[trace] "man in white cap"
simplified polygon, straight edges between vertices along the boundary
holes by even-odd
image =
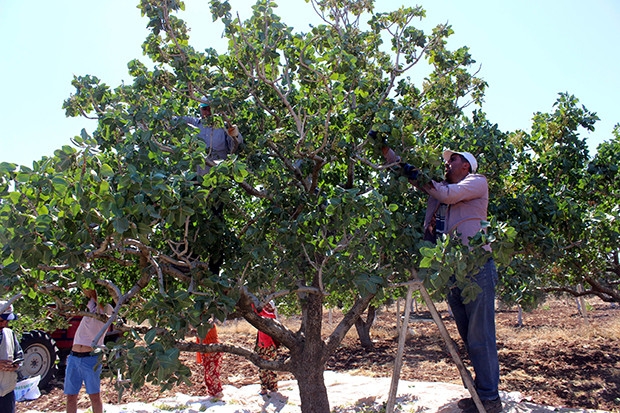
[[[433,241],[441,234],[458,234],[464,246],[469,244],[469,239],[482,229],[481,222],[487,220],[488,194],[488,184],[485,175],[477,174],[478,164],[472,153],[446,150],[442,153],[446,169],[445,180],[441,182],[432,181],[420,188],[429,195],[424,225],[425,239]],[[464,342],[475,373],[475,383],[477,392],[485,408],[488,413],[499,413],[503,409],[498,389],[499,381],[499,364],[496,344],[495,321],[495,288],[498,276],[494,261],[491,257],[476,275],[472,275],[472,280],[477,283],[481,290],[475,300],[465,303],[460,289],[455,286],[449,288],[448,299],[459,333]],[[479,411],[470,397],[458,401],[458,406],[466,413],[475,413]],[[400,162],[400,158],[389,147],[383,147],[383,154],[388,164]],[[416,185],[417,170],[410,165],[401,164],[411,183]],[[490,251],[490,245],[484,248]]]
[[[214,127],[211,120],[212,112],[211,101],[208,97],[203,96],[199,105],[200,117],[184,116],[173,118],[181,120],[190,125],[199,129],[198,137],[204,141],[207,147],[207,159],[214,161],[224,159],[230,154],[236,152],[240,144],[243,143],[243,138],[239,131],[237,125],[229,125],[227,129]],[[210,170],[209,166],[198,167],[198,175],[204,175]]]
[[[9,305],[7,301],[0,301],[0,331],[0,412],[5,413],[15,413],[15,396],[14,391],[17,381],[17,371],[20,366],[23,359],[23,352],[17,339],[14,333],[8,326],[9,321],[17,319],[13,311],[13,306]]]

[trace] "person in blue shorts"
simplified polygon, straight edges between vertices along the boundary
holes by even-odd
[[[100,394],[100,383],[101,367],[98,355],[94,353],[95,348],[103,346],[105,334],[101,334],[98,341],[94,344],[94,339],[104,326],[103,322],[95,318],[86,316],[81,321],[76,331],[71,351],[67,359],[64,388],[67,401],[66,413],[77,413],[77,399],[83,383],[91,401],[92,413],[103,413],[103,404]],[[98,303],[96,290],[85,289],[84,294],[89,300],[87,307],[89,312],[99,314],[111,315],[113,310],[110,304],[103,306]]]

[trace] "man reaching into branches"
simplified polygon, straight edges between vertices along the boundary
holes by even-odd
[[[236,152],[240,144],[243,143],[243,138],[239,131],[237,125],[228,125],[227,129],[215,127],[212,123],[212,114],[211,99],[204,95],[199,106],[201,117],[182,116],[174,119],[181,120],[194,127],[199,129],[198,137],[205,142],[207,149],[207,159],[212,161],[225,159],[230,154]],[[205,175],[211,167],[207,166],[199,166],[197,171],[198,175]]]
[[[213,124],[212,113],[212,101],[208,96],[203,96],[199,105],[200,117],[184,116],[174,118],[190,125],[199,130],[197,137],[206,143],[206,159],[211,162],[225,160],[229,154],[235,153],[243,142],[243,138],[236,124],[227,125],[227,129],[217,127]],[[210,244],[208,248],[211,255],[208,266],[211,273],[215,274],[219,273],[225,257],[228,253],[225,247],[226,243],[221,240],[215,242]],[[204,223],[202,228],[205,233],[211,231],[211,227],[226,227],[224,220],[222,203],[218,200],[211,209],[212,217],[211,222]],[[197,174],[204,177],[212,167],[208,164],[197,167]]]
[[[448,299],[459,333],[464,342],[475,372],[475,384],[478,395],[488,413],[499,413],[503,409],[498,389],[499,381],[499,364],[496,344],[495,323],[495,288],[497,281],[497,271],[493,259],[489,258],[476,274],[471,274],[471,280],[479,286],[481,291],[474,300],[469,300],[464,297],[463,290],[455,285],[455,276],[451,277]],[[483,175],[475,173],[478,166],[476,159],[471,153],[448,150],[442,152],[446,170],[445,180],[441,182],[432,181],[419,188],[429,195],[424,227],[426,240],[435,241],[436,237],[442,234],[458,234],[463,245],[469,245],[469,239],[481,230],[481,221],[487,221],[488,193],[488,183]],[[478,410],[472,398],[466,398],[458,401],[458,406],[466,413],[476,413]],[[411,183],[417,187],[418,170],[403,162],[402,167]],[[382,152],[388,164],[400,163],[400,158],[389,147],[383,147]],[[490,251],[490,246],[485,244],[484,248]]]
[[[97,354],[93,352],[95,348],[103,346],[105,334],[100,334],[104,326],[103,322],[93,317],[85,316],[81,320],[74,337],[72,348],[67,360],[64,389],[67,400],[66,413],[77,413],[77,406],[78,396],[83,383],[90,398],[93,413],[103,413],[103,404],[100,393],[100,376],[102,368]],[[111,315],[113,311],[111,304],[101,305],[97,298],[97,292],[93,289],[84,289],[84,295],[89,299],[87,309],[89,313]],[[99,340],[94,344],[94,339],[99,335]]]

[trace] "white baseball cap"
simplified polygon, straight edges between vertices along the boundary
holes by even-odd
[[[475,173],[478,167],[478,164],[475,158],[471,153],[467,152],[461,152],[449,150],[445,150],[443,153],[443,158],[445,162],[448,162],[452,154],[458,154],[464,157],[470,164],[472,173]]]

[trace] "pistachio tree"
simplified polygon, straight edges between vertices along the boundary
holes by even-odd
[[[618,147],[618,126],[612,139],[601,144],[592,158],[589,154],[586,139],[582,134],[593,131],[598,117],[578,102],[577,97],[561,92],[550,113],[538,113],[533,117],[531,132],[518,131],[511,133],[508,139],[513,149],[514,161],[505,175],[505,186],[501,192],[502,202],[496,203],[493,213],[514,227],[519,233],[513,262],[503,277],[503,295],[506,302],[518,303],[525,308],[532,308],[549,293],[566,293],[576,296],[595,295],[605,301],[618,302],[620,297],[618,263],[619,210],[618,161],[614,154]]]
[[[301,32],[283,22],[271,0],[257,0],[247,21],[237,17],[228,2],[211,0],[212,24],[222,24],[229,48],[223,55],[212,49],[198,51],[189,43],[189,29],[178,15],[185,5],[179,0],[140,0],[139,7],[150,31],[142,47],[151,64],[132,59],[127,66],[133,81],[112,88],[91,74],[74,77],[75,92],[64,103],[67,115],[97,119],[94,133],[83,132],[67,145],[27,167],[1,163],[0,237],[2,246],[2,284],[12,291],[23,291],[29,312],[35,318],[48,311],[44,305],[53,299],[57,315],[75,313],[80,286],[103,288],[116,310],[109,323],[122,319],[133,322],[122,340],[111,349],[110,361],[136,388],[148,381],[168,388],[188,378],[189,370],[179,362],[179,351],[224,351],[244,356],[260,367],[291,372],[299,382],[302,412],[330,411],[323,375],[325,365],[346,334],[374,297],[381,297],[386,287],[418,275],[419,260],[426,256],[426,267],[440,266],[445,243],[433,248],[421,238],[420,220],[425,196],[409,189],[407,181],[381,164],[380,147],[387,143],[420,166],[424,180],[441,174],[441,148],[456,144],[490,157],[503,138],[481,115],[469,122],[463,119],[463,108],[481,103],[485,86],[466,47],[450,50],[446,43],[453,29],[442,23],[426,34],[414,24],[426,16],[422,7],[405,7],[386,13],[375,12],[373,0],[355,1],[311,0],[322,23]],[[285,360],[265,361],[250,349],[226,344],[194,345],[192,331],[202,337],[214,322],[237,315],[275,338],[288,350]],[[177,116],[196,113],[201,97],[210,98],[216,126],[237,124],[245,141],[236,153],[217,164],[205,158],[209,150]],[[297,331],[258,316],[253,310],[272,298],[300,311],[301,324]],[[323,307],[330,297],[347,297],[344,318],[328,336],[322,327]],[[446,281],[444,276],[428,276],[428,285],[439,290]],[[423,62],[427,75],[412,79],[412,69]],[[202,177],[196,173],[197,166],[208,164],[210,171]]]

